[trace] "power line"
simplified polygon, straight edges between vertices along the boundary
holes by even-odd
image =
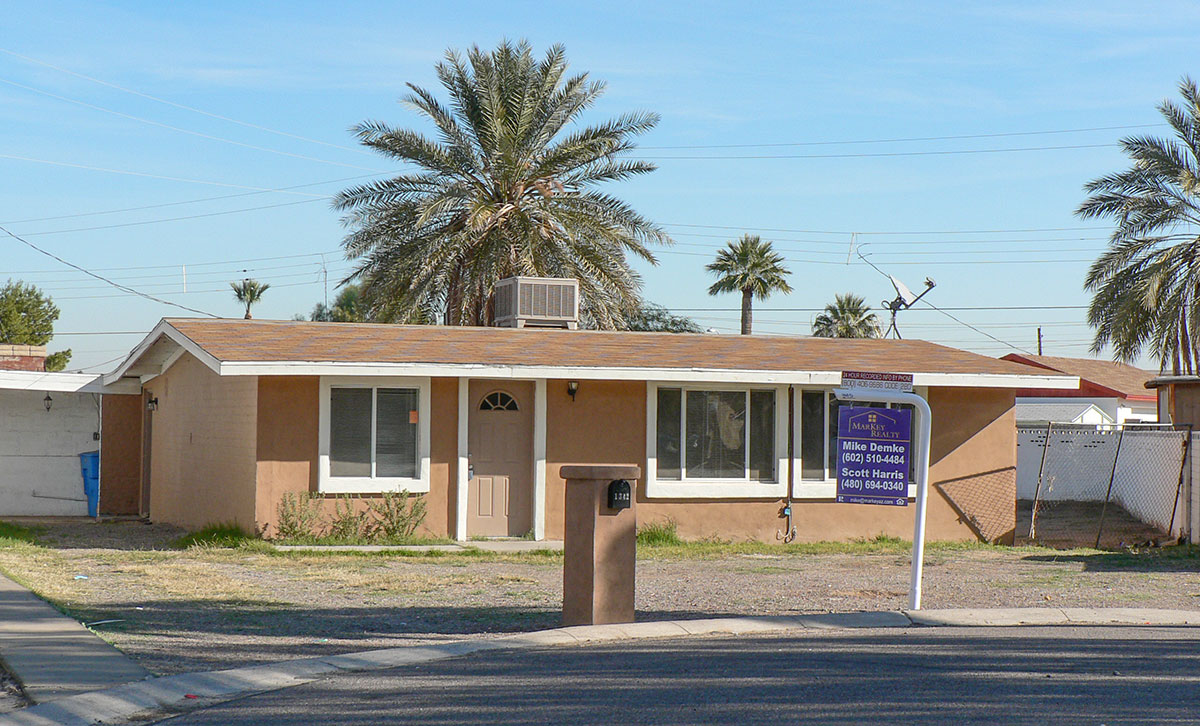
[[[152,101],[238,125],[298,140],[362,154],[373,156],[372,152],[359,148],[342,145],[310,138],[235,119],[158,97],[68,69],[0,47],[0,52],[39,65],[123,92],[144,98]]]
[[[1163,123],[1142,124],[1053,130],[936,136],[838,141],[822,141],[732,144],[682,145],[637,146],[638,149],[662,150],[671,149],[763,148],[774,147],[791,147],[898,143],[991,138],[1062,134],[1158,127],[1167,126]]]
[[[319,257],[338,253],[342,250],[335,250],[323,252],[305,253],[289,255],[262,257],[198,263],[192,262],[167,264],[163,265],[152,265],[100,268],[93,268],[97,271],[117,271],[163,269],[178,268],[182,266],[195,267],[223,265],[245,262],[254,262],[287,259],[295,259],[307,257]],[[13,271],[7,274],[37,274],[59,272],[59,270],[30,270],[26,271]]]
[[[0,78],[0,82],[15,87],[65,102],[106,113],[145,124],[209,140],[216,141],[250,149],[304,160],[356,169],[372,170],[372,168],[284,151],[256,145],[195,131],[140,117],[80,100],[56,94],[9,80]]]
[[[170,176],[135,171],[93,166],[60,161],[48,160],[9,154],[0,154],[0,159],[7,159],[56,166],[75,168],[86,170],[179,182],[249,190],[261,192],[276,191],[269,188],[251,186],[229,183]],[[293,191],[287,191],[286,193],[301,196],[319,198],[325,195],[319,195]]]
[[[792,154],[770,155],[682,155],[660,156],[641,156],[640,158],[657,161],[674,160],[749,160],[772,159],[828,159],[937,156],[1043,151],[1069,150],[1118,147],[1116,143],[1105,143],[1101,144],[1088,144],[1030,147],[1022,147],[952,150],[899,152],[874,152],[831,154]]]
[[[156,219],[106,225],[26,233],[26,236],[41,236],[131,227],[162,223],[197,219],[293,206],[331,200],[333,197],[320,197],[283,203],[205,213],[169,218]]]
[[[208,202],[277,192],[281,192],[333,183],[358,180],[395,172],[382,172],[378,173],[367,174],[283,187],[187,200],[124,208],[27,219],[0,221],[0,224],[16,224],[105,215]]]
[[[852,234],[876,236],[915,235],[980,234],[1053,232],[1088,230],[1106,230],[1112,227],[1094,226],[1028,228],[969,230],[936,230],[890,231],[826,230],[763,227],[746,225],[740,226],[714,225],[689,223],[660,223],[667,227],[676,227],[761,232],[778,232],[848,236]]]
[[[188,311],[216,318],[220,316],[176,303],[139,291],[121,284],[81,267],[47,251],[13,233],[1,225],[0,230],[34,250],[63,264],[125,292],[156,302],[168,305]]]

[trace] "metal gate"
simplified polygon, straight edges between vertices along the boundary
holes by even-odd
[[[1041,426],[1018,426],[1018,533],[1026,533],[1030,541],[1054,547],[1095,547],[1116,548],[1177,539],[1183,528],[1180,502],[1191,431],[1186,427],[1153,424],[1093,425],[1049,423]]]

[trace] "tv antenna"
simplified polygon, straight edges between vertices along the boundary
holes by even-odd
[[[914,293],[898,279],[893,276],[888,275],[897,293],[896,297],[891,301],[886,300],[881,303],[882,307],[890,311],[891,315],[890,325],[883,337],[886,338],[894,332],[896,340],[901,338],[897,325],[897,313],[909,308],[923,297],[937,285],[932,278],[927,277],[924,282],[926,288],[919,295]]]

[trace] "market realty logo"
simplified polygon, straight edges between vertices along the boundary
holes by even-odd
[[[902,440],[900,429],[900,417],[885,410],[872,410],[851,415],[847,421],[847,433],[856,438],[864,438],[878,440]]]

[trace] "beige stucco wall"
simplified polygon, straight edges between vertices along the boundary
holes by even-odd
[[[150,515],[152,519],[194,529],[218,522],[234,522],[248,530],[255,527],[255,502],[258,380],[254,377],[219,377],[190,354],[184,354],[166,373],[146,383],[144,388],[159,400],[152,419]]]
[[[979,536],[967,521],[973,515],[990,539],[1010,538],[1015,524],[1015,481],[1016,439],[1013,391],[997,389],[932,389],[929,397],[935,430],[931,447],[931,482],[927,537],[931,540],[973,540]],[[646,383],[582,381],[574,402],[566,393],[566,381],[547,382],[547,468],[546,537],[552,539],[562,538],[564,484],[558,469],[566,464],[634,464],[646,468]],[[683,538],[755,539],[772,542],[785,523],[779,516],[782,500],[725,499],[721,500],[647,499],[643,482],[639,482],[637,511],[639,523],[672,519]],[[828,500],[797,500],[793,505],[793,521],[799,541],[843,540],[882,534],[912,539],[914,508],[841,504]],[[962,516],[953,503],[959,504],[968,514]]]
[[[260,531],[273,536],[277,522],[279,502],[286,493],[305,494],[318,491],[319,401],[319,377],[262,377],[258,379],[257,456],[257,495],[255,505],[255,521]],[[431,436],[430,491],[424,495],[428,511],[424,524],[418,534],[441,537],[452,531],[455,516],[453,487],[457,458],[457,378],[434,378],[431,383]],[[322,498],[321,509],[324,516],[332,515],[336,505],[336,496]],[[368,495],[353,495],[356,510],[363,511],[372,497]]]

